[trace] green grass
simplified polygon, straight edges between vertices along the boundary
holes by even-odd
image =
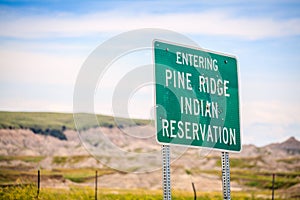
[[[49,129],[56,130],[75,129],[74,119],[72,113],[63,113],[41,112],[6,112],[0,111],[0,128],[5,129],[13,129],[32,128],[44,130]],[[149,124],[150,120],[132,119],[132,120],[124,118],[115,118],[111,116],[100,115],[96,115],[100,126],[107,127],[112,127],[116,126],[116,119],[119,125],[126,126],[131,126],[135,124],[138,125],[144,125]],[[86,115],[87,117],[94,116],[90,114],[76,114],[77,117],[81,117]],[[80,127],[83,128],[91,128],[89,127]],[[91,124],[92,128],[94,126]]]
[[[109,174],[116,173],[116,171],[112,169],[108,168],[94,169],[96,168],[81,168],[79,169],[61,169],[45,170],[41,170],[40,172],[41,176],[41,180],[50,178],[55,179],[62,181],[65,179],[67,179],[73,182],[78,183],[82,183],[88,181],[95,178],[95,172],[97,171],[98,176],[101,177],[100,176]],[[32,183],[36,182],[37,178],[37,170],[25,171],[27,170],[19,171],[18,171],[14,169],[8,169],[0,169],[0,185],[15,184],[19,182],[28,183]]]
[[[60,130],[65,128],[70,129],[74,129],[73,114],[57,113],[35,112],[0,112],[0,128],[5,128],[5,129],[9,128],[13,129],[28,128],[39,128],[44,130],[48,128],[51,129],[56,129]]]
[[[65,169],[41,170],[41,180],[50,179],[48,178],[55,179],[62,181],[66,179],[76,183],[93,182],[95,177],[95,171],[98,170],[99,182],[99,199],[125,199],[162,199],[161,191],[153,191],[144,189],[126,190],[119,189],[115,190],[105,189],[101,188],[101,176],[118,172],[108,168],[97,169],[91,168],[84,168],[82,169]],[[20,184],[15,186],[5,187],[0,187],[0,199],[29,199],[36,194],[36,189],[37,171],[17,171],[13,169],[0,169],[0,182],[2,185],[13,184]],[[232,191],[232,199],[242,200],[259,199],[268,199],[270,196],[270,189],[272,182],[272,173],[254,173],[253,171],[241,170],[231,170],[231,179],[245,185],[253,187],[251,190],[238,192]],[[66,190],[43,188],[42,187],[39,199],[94,199],[94,193],[93,188],[80,186],[77,187],[71,187],[70,190]],[[275,189],[284,189],[299,182],[299,172],[295,172],[291,173],[277,173],[275,181]],[[209,199],[222,199],[221,192],[197,192],[198,199],[202,200]],[[193,195],[191,191],[181,191],[173,190],[172,195],[174,200],[193,199]],[[221,174],[219,170],[209,170],[203,171],[196,169],[188,169],[185,173],[198,174],[203,173],[219,175],[221,180]]]
[[[112,169],[108,168],[97,169],[91,168],[86,168],[82,169],[55,169],[54,171],[59,174],[63,175],[64,178],[73,181],[71,182],[82,183],[91,179],[94,179],[96,170],[97,170],[98,177],[99,176],[115,173],[117,172]]]
[[[232,170],[231,175],[231,180],[233,180],[251,187],[255,187],[263,189],[271,189],[272,187],[272,174],[274,173],[268,172],[255,172],[247,170]],[[282,173],[276,173],[275,180],[275,189],[285,189],[299,183],[300,173],[300,172],[294,172],[292,173],[286,172]]]
[[[248,169],[256,167],[258,165],[256,165],[258,161],[264,162],[262,158],[261,157],[257,157],[255,158],[230,158],[230,167],[233,168],[239,168],[243,169],[247,168]],[[221,167],[221,159],[217,159],[216,164],[217,166]]]
[[[75,156],[54,156],[52,162],[54,164],[62,165],[65,164],[75,164],[81,162],[85,162],[83,161],[89,158],[91,158],[91,156],[81,155],[77,155]]]
[[[112,189],[108,189],[98,188],[97,198],[103,200],[160,200],[163,198],[161,190],[154,190],[134,189],[130,190]],[[41,188],[38,199],[43,200],[56,200],[60,199],[77,200],[90,200],[95,199],[95,192],[93,187],[71,187],[69,190],[65,189],[61,189]],[[26,200],[37,199],[37,188],[35,184],[31,184],[29,185],[22,185],[10,187],[4,187],[0,188],[0,199],[13,200]],[[236,192],[232,192],[232,199],[239,200],[250,200],[254,199],[258,200],[269,199],[269,196],[262,197],[261,193]],[[197,192],[197,200],[222,200],[222,192]],[[192,192],[180,191],[176,191],[172,190],[172,200],[193,200],[194,198]],[[282,200],[278,197],[276,197],[277,200]]]
[[[257,188],[262,190],[267,189],[271,189],[272,187],[272,172],[259,172],[252,170],[235,169],[231,169],[230,172],[230,176],[232,181],[236,181],[240,184],[248,186]],[[300,171],[295,171],[297,172],[283,172],[279,173],[279,172],[275,173],[275,189],[285,189],[299,183],[300,175]],[[197,168],[193,168],[191,169],[187,169],[185,170],[187,174],[191,174],[195,175],[205,173],[203,174],[207,174],[216,175],[220,177],[220,181],[222,175],[221,170],[200,170]]]
[[[0,171],[0,185],[12,184],[16,184],[20,182],[25,183],[30,183],[36,180],[37,175],[37,171],[26,171],[25,169],[22,171],[18,171],[14,169],[5,169],[1,168]]]
[[[67,139],[63,132],[67,129],[75,130],[75,126],[73,116],[73,114],[69,113],[61,113],[39,112],[6,112],[0,111],[0,129],[28,129],[32,130],[35,134],[49,135],[63,140]],[[77,113],[75,116],[77,119],[80,118],[81,124],[77,124],[77,130],[86,130],[90,128],[103,127],[113,128],[113,127],[117,126],[120,128],[136,125],[145,125],[151,122],[148,120],[135,119],[115,118],[111,116],[100,115],[96,115],[97,120],[94,120],[94,114]]]
[[[188,175],[192,175],[192,174],[191,170],[187,169],[185,169],[186,174]]]
[[[44,159],[46,157],[44,156],[8,156],[0,155],[0,161],[3,161],[10,162],[14,160],[17,160],[30,163],[38,163]]]
[[[72,181],[78,183],[89,181],[94,178],[96,169],[98,172],[98,176],[101,176],[105,174],[109,174],[116,173],[113,169],[105,168],[98,169],[90,168],[82,168],[78,169],[55,169],[50,171],[41,169],[41,176],[44,176],[61,179],[67,179]],[[271,189],[272,185],[272,172],[260,172],[252,170],[237,169],[231,168],[231,180],[236,182],[242,185],[244,185],[262,190],[267,190]],[[6,184],[15,183],[19,179],[23,180],[30,183],[32,180],[36,180],[37,171],[32,171],[26,170],[26,166],[20,166],[18,167],[8,167],[0,169],[0,184]],[[298,183],[300,178],[300,174],[299,170],[294,172],[288,172],[276,173],[275,180],[275,189],[286,189]],[[53,162],[60,165],[76,163],[84,161],[89,156],[79,156],[63,157],[65,156],[57,157],[59,156],[53,158]],[[40,156],[35,157],[31,156],[0,156],[0,161],[5,161],[10,162],[14,160],[20,160],[26,162],[30,162],[37,163],[45,158]],[[191,169],[185,169],[185,173],[190,175],[209,174],[215,175],[219,176],[221,182],[221,170],[201,170],[197,168],[193,168]]]
[[[300,158],[298,157],[294,157],[292,158],[288,158],[278,159],[277,162],[281,162],[289,164],[295,164],[300,163]]]
[[[13,200],[31,200],[36,198],[37,192],[35,185],[23,185],[19,186],[11,187],[6,187],[0,188],[0,199]]]
[[[57,165],[66,164],[67,163],[68,157],[66,156],[54,156],[52,162],[54,164],[59,164]]]

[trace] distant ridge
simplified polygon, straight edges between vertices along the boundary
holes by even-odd
[[[274,149],[280,149],[285,151],[289,154],[300,154],[300,141],[299,141],[293,136],[287,139],[287,140],[280,143],[275,143],[265,146]]]
[[[64,133],[65,130],[75,130],[75,125],[72,113],[66,113],[44,112],[10,112],[0,111],[0,129],[8,129],[13,130],[24,129],[28,129],[36,134],[47,135],[55,137],[62,140],[66,140],[67,139]],[[97,118],[98,124],[89,124],[87,120],[86,124],[78,129],[82,130],[86,130],[90,128],[95,128],[99,126],[103,127],[112,128],[116,126],[124,128],[125,127],[137,125],[145,125],[151,122],[148,120],[135,119],[117,118],[117,123],[115,117],[103,115],[95,115]]]
[[[281,143],[280,144],[281,148],[287,148],[296,149],[300,149],[300,141],[299,141],[293,136],[291,137],[285,141]]]
[[[68,113],[46,112],[16,112],[0,111],[0,129],[22,129],[39,128],[44,130],[48,128],[51,129],[69,129],[74,130],[75,126],[73,117],[73,113]],[[149,124],[150,120],[136,119],[130,119],[111,116],[105,115],[95,114],[99,123],[100,126],[107,127],[111,128],[117,125],[115,120],[118,119],[118,123],[124,126],[139,125],[144,125]],[[85,128],[90,128],[89,126]]]

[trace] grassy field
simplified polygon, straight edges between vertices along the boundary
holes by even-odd
[[[272,179],[273,173],[271,172],[260,172],[253,170],[238,168],[237,167],[239,166],[236,166],[231,168],[230,173],[231,171],[231,180],[243,185],[261,190],[266,190],[264,189],[270,190],[272,187]],[[280,172],[282,173],[277,172],[275,175],[275,181],[276,179],[274,186],[275,189],[286,189],[290,187],[299,183],[300,183],[300,174],[299,170],[294,172]],[[186,172],[189,174],[210,174],[215,175],[217,174],[220,178],[220,180],[222,175],[220,170],[201,170],[197,168],[198,169],[191,169]],[[234,159],[233,162],[235,162]],[[244,166],[244,164],[241,165]]]
[[[37,188],[36,184],[37,180],[37,170],[16,169],[2,168],[0,171],[0,199],[31,199],[37,195]],[[232,199],[270,199],[272,180],[272,173],[256,173],[252,171],[242,170],[233,170],[231,172],[231,180],[248,187],[249,188],[239,192],[236,191],[232,192]],[[95,172],[97,170],[99,176],[115,173],[117,172],[108,168],[95,169],[93,168],[69,169],[61,168],[62,169],[41,170],[41,180],[54,179],[63,182],[66,180],[72,181],[75,185],[85,183],[94,184]],[[89,187],[81,185],[76,186],[72,186],[68,189],[41,188],[39,199],[94,199],[94,187]],[[162,199],[161,191],[155,191],[143,189],[135,189],[129,190],[101,188],[101,185],[98,189],[99,199],[125,199]],[[280,199],[280,195],[286,195],[286,189],[290,186],[299,183],[300,173],[296,172],[291,173],[285,172],[287,173],[277,173],[276,176],[275,186],[277,198],[275,199]],[[197,192],[198,199],[222,199],[222,192]],[[177,191],[172,191],[173,199],[193,199],[193,195],[191,192]],[[221,177],[221,171],[209,170],[190,169],[187,173],[192,174],[217,174]],[[28,162],[36,162],[37,159],[30,158],[24,157],[26,158],[17,158],[23,160],[28,160]]]
[[[37,197],[37,186],[34,184],[27,185],[22,185],[11,187],[4,187],[0,188],[0,199],[13,200],[25,200],[29,199],[54,200],[62,199],[75,200],[88,200],[95,199],[95,189],[91,187],[72,187],[68,190],[64,189],[50,189],[48,188],[40,190],[38,198]],[[149,190],[141,189],[132,190],[110,189],[102,189],[98,188],[97,195],[97,199],[106,200],[137,200],[141,199],[150,200],[162,200],[162,191]],[[268,192],[233,192],[231,198],[237,200],[257,200],[270,199],[270,196]],[[222,200],[223,198],[221,192],[202,192],[197,194],[197,199],[200,200]],[[193,200],[194,198],[193,193],[181,191],[172,191],[172,200]],[[280,200],[280,197],[276,197],[277,200]]]
[[[39,128],[44,130],[48,128],[49,129],[55,129],[59,130],[64,129],[75,129],[74,119],[73,118],[73,114],[69,113],[62,113],[40,112],[6,112],[0,111],[0,128],[6,129],[11,128],[9,129],[32,128]],[[116,126],[115,120],[112,116],[100,115],[96,115],[100,125],[106,127],[112,127]],[[131,120],[124,118],[117,118],[119,122],[125,126],[129,126],[134,124],[141,125],[149,124],[149,120],[133,119],[133,123]]]
[[[28,129],[32,130],[36,134],[50,135],[58,138],[62,140],[66,140],[66,136],[62,132],[67,129],[75,130],[75,125],[72,113],[61,113],[39,112],[6,112],[0,111],[0,129]],[[150,123],[150,120],[133,119],[119,118],[115,118],[111,116],[100,115],[96,115],[98,122],[97,124],[92,124],[87,122],[81,127],[77,127],[78,129],[83,130],[90,128],[94,128],[99,126],[104,127],[112,128],[116,126],[123,127],[135,125],[145,125]],[[76,115],[77,117],[81,115],[86,115],[93,116],[90,114],[86,114],[82,113]]]
[[[95,173],[97,170],[98,176],[106,175],[116,173],[116,171],[110,168],[103,168],[99,169],[91,168],[79,168],[81,169],[73,168],[58,168],[50,170],[41,170],[41,180],[45,180],[49,178],[59,180],[61,183],[65,180],[69,180],[75,183],[82,183],[94,180],[95,176]],[[7,185],[12,185],[20,183],[29,184],[35,183],[37,179],[37,170],[26,170],[26,168],[21,169],[9,168],[0,168],[0,186]]]
[[[272,187],[272,172],[266,172],[257,171],[246,164],[247,160],[234,158],[230,162],[232,166],[231,171],[231,180],[239,184],[247,187],[254,191],[270,191]],[[59,180],[61,182],[68,180],[74,183],[82,183],[93,182],[95,175],[95,171],[97,170],[99,176],[115,173],[117,172],[112,169],[108,168],[94,169],[96,168],[82,168],[78,169],[66,168],[54,168],[56,169],[49,170],[41,169],[41,179],[44,180],[48,178]],[[37,179],[37,169],[27,169],[25,165],[18,167],[16,166],[12,167],[0,168],[0,185],[15,184],[19,182],[27,184],[35,183]],[[276,175],[274,188],[277,190],[286,190],[290,187],[299,183],[300,177],[300,171],[295,171],[293,172],[277,172]],[[0,156],[0,161],[7,162],[21,161],[25,163],[36,165],[42,160],[46,158],[42,156]],[[58,165],[75,164],[89,157],[87,156],[72,156],[68,157],[64,156],[55,156],[51,162]],[[185,172],[190,175],[210,174],[219,176],[221,181],[221,170],[202,170],[198,168],[192,168],[190,169],[185,169]]]

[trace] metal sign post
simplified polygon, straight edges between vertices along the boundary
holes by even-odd
[[[224,200],[229,200],[231,199],[230,184],[230,168],[229,157],[229,153],[227,152],[222,152],[221,162],[222,164],[222,180],[223,192],[223,196]]]
[[[168,145],[162,145],[162,149],[163,165],[163,199],[166,200],[171,200],[171,189],[170,172],[170,146]]]

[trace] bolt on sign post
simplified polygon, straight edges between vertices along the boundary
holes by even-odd
[[[223,169],[228,169],[228,173],[223,173],[229,175],[229,158],[228,152],[239,152],[241,148],[240,123],[239,95],[237,59],[233,56],[202,49],[159,40],[154,40],[153,44],[154,54],[155,99],[156,107],[156,130],[158,143],[165,145],[181,145],[191,147],[209,148],[226,152],[221,155],[227,165]],[[230,186],[226,187],[230,190]]]

